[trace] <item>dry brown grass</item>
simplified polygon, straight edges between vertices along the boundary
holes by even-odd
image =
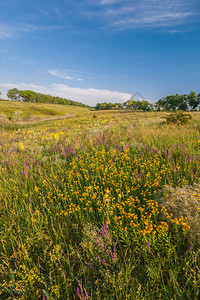
[[[159,194],[156,195],[156,200],[158,200],[160,206],[164,206],[167,210],[168,213],[172,214],[174,218],[180,219],[182,216],[187,219],[187,222],[189,226],[189,234],[192,242],[196,244],[200,245],[200,184],[195,184],[194,186],[190,186],[178,187],[174,188],[170,186],[166,186],[162,191],[164,193],[161,199],[159,201]],[[165,219],[166,216],[164,214],[160,217]]]

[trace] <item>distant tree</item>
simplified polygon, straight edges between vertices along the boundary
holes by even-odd
[[[191,91],[189,95],[187,95],[187,101],[190,108],[190,110],[195,110],[200,104],[200,94],[196,95],[196,93],[192,91]]]
[[[161,108],[168,111],[171,110],[175,111],[176,110],[188,110],[187,99],[187,95],[181,95],[178,94],[174,95],[170,95],[163,98],[162,98],[156,102],[156,107],[160,109]]]
[[[126,107],[127,109],[138,110],[138,101],[131,99],[126,102]]]
[[[104,103],[97,103],[97,105],[95,107],[96,110],[108,110],[112,109],[117,105],[112,103],[102,102]]]
[[[116,109],[121,110],[123,107],[122,103],[116,103],[113,105],[113,109]]]
[[[192,91],[187,95],[188,94],[180,95],[179,94],[167,96],[164,98],[162,98],[156,102],[156,107],[157,109],[170,110],[180,110],[184,111],[191,110],[196,110],[199,106],[200,108],[200,94],[196,95],[196,93]]]
[[[167,104],[169,109],[172,110],[176,110],[177,108],[181,103],[180,100],[182,99],[180,99],[178,94],[174,95],[173,95],[166,97],[167,99]]]
[[[153,105],[147,101],[145,100],[141,100],[143,101],[139,101],[138,105],[138,109],[140,109],[144,111],[150,111],[152,109]]]
[[[199,104],[198,105],[200,111],[200,92],[197,96],[197,99]]]
[[[35,102],[34,100],[36,97],[36,93],[32,91],[28,90],[23,90],[19,92],[19,95],[23,102]]]
[[[20,92],[17,88],[13,88],[13,89],[8,90],[7,95],[7,97],[13,101],[19,101],[20,97],[19,99],[19,92]]]
[[[95,107],[95,110],[100,110],[101,104],[102,103],[97,103]]]
[[[166,105],[166,100],[164,97],[160,99],[155,103],[155,105],[157,109],[158,110],[162,110],[160,109],[167,110],[166,106],[167,104]]]
[[[0,98],[1,100],[2,93],[0,90]]]
[[[140,101],[138,100],[131,99],[129,100],[128,101],[124,103],[124,107],[127,109],[131,109],[136,111],[137,110],[150,111],[153,107],[153,105],[149,102],[146,100],[142,100]]]

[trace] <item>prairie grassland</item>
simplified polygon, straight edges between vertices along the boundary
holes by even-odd
[[[84,114],[88,112],[88,109],[87,109],[80,107],[69,106],[56,104],[48,104],[23,102],[4,100],[0,100],[0,114],[4,114],[11,121],[16,113],[20,114],[21,119],[21,123],[25,123],[35,122],[43,120],[51,119],[55,118],[59,118],[67,116],[80,114]]]
[[[42,123],[33,124],[14,122],[12,128],[1,125],[0,134],[0,206],[1,210],[0,227],[0,299],[100,299],[199,299],[200,285],[199,261],[200,247],[200,161],[200,113],[193,113],[192,124],[181,126],[162,125],[164,112],[143,113],[118,111],[96,112],[78,108],[65,107],[63,111],[69,117],[56,120],[47,120]]]

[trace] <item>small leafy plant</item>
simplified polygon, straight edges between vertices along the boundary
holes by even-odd
[[[167,116],[166,116],[162,118],[166,119],[166,123],[169,124],[174,124],[183,125],[188,123],[192,118],[193,117],[189,114],[188,114],[181,112],[177,112],[173,113]]]

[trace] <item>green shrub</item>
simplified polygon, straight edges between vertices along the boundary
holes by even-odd
[[[187,124],[192,118],[193,117],[189,114],[188,114],[181,112],[178,112],[171,114],[165,117],[162,117],[166,119],[166,123],[169,124],[176,124],[180,125]]]

